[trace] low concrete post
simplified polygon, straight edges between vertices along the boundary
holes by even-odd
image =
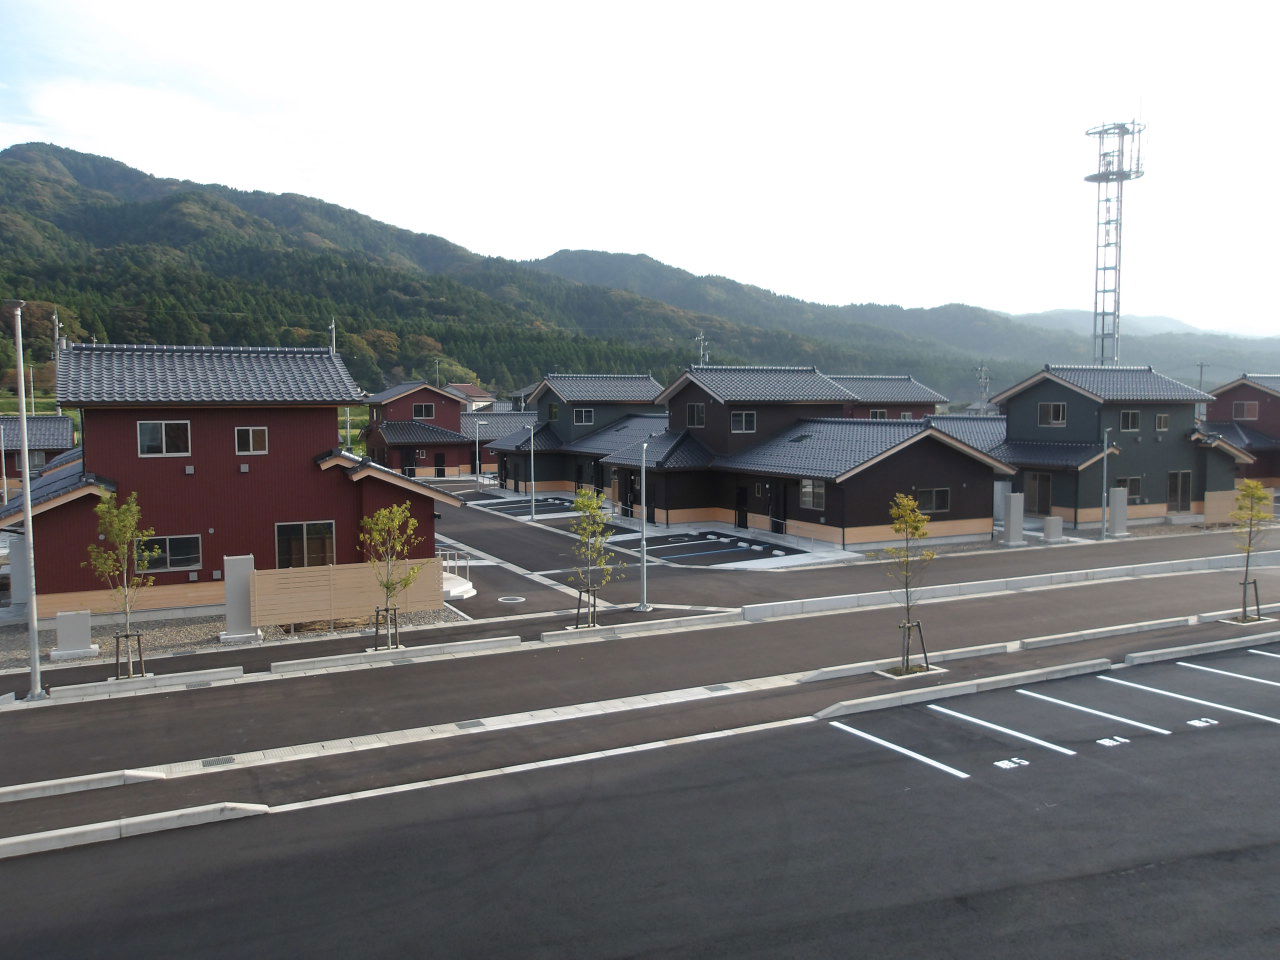
[[[254,557],[250,555],[231,557],[224,557],[223,574],[225,593],[225,630],[219,636],[220,641],[230,643],[242,643],[260,641],[262,637],[261,630],[254,627],[251,622],[251,591],[254,568]]]
[[[1122,537],[1127,536],[1127,520],[1128,490],[1122,487],[1113,487],[1108,492],[1109,501],[1108,536],[1113,537]]]
[[[99,647],[91,641],[91,611],[78,611],[76,612],[59,612],[56,616],[56,647],[50,654],[51,660],[56,661],[76,659],[96,658],[99,653]]]
[[[1002,523],[1006,515],[1006,499],[1012,492],[1012,481],[1004,480],[994,481],[994,519],[996,523]]]
[[[1024,495],[1020,493],[1007,493],[1005,499],[1004,534],[1001,542],[1003,546],[1009,547],[1022,546],[1026,544],[1023,534],[1023,509]]]
[[[9,538],[9,554],[11,598],[10,605],[11,613],[25,612],[29,597],[29,578],[27,570],[27,556],[24,539],[21,535],[11,534]]]
[[[1059,516],[1049,516],[1044,518],[1043,527],[1044,543],[1051,544],[1063,542],[1063,518]]]

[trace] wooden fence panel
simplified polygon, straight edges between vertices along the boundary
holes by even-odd
[[[372,616],[374,608],[382,603],[383,595],[371,568],[365,562],[332,566],[254,571],[251,593],[251,622],[256,626]],[[399,609],[404,612],[439,609],[443,606],[443,570],[439,559],[413,561],[423,568],[414,584],[397,598]]]

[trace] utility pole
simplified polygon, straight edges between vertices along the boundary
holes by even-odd
[[[27,584],[28,596],[27,613],[30,656],[30,689],[26,700],[31,701],[43,700],[45,696],[41,682],[37,598],[36,591],[34,538],[26,400],[23,388],[24,364],[21,319],[25,301],[11,300],[6,303],[13,310],[19,404],[19,424],[22,470],[24,481],[22,485],[24,510],[23,539],[27,565]]]
[[[61,330],[64,327],[59,318],[56,308],[53,314],[53,347],[54,369],[55,391],[55,413],[60,416],[62,415],[61,406],[57,399],[56,382],[60,356]]]
[[[440,385],[440,358],[435,358],[435,385],[438,389]]]
[[[640,605],[635,608],[639,612],[647,612],[653,609],[648,601],[647,584],[647,501],[646,474],[648,439],[642,443],[641,478],[641,515],[640,519],[641,533],[641,579],[642,593]]]
[[[1199,375],[1198,388],[1203,392],[1204,381],[1203,374],[1205,367],[1211,365],[1211,364],[1202,361],[1195,363],[1199,369]]]
[[[699,331],[699,335],[694,339],[698,346],[698,365],[706,365],[709,361],[709,343],[703,331]]]
[[[336,347],[336,318],[331,315],[331,321],[329,325],[330,339],[330,350],[331,354],[336,356],[337,352]]]

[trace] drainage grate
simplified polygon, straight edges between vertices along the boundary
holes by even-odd
[[[202,766],[207,767],[229,764],[235,762],[235,756],[224,756],[220,757],[210,758],[202,760]]]
[[[730,685],[722,684],[705,686],[704,689],[709,692],[718,692],[730,690]]]
[[[454,725],[459,729],[469,729],[484,726],[484,721],[477,719],[459,722]]]
[[[212,686],[212,681],[197,681],[195,682],[186,683],[186,689],[192,689],[203,688]]]

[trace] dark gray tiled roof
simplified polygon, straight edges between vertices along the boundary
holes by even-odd
[[[365,403],[371,405],[382,404],[430,384],[424,380],[406,382],[396,385],[374,394],[367,395],[364,399]]]
[[[527,425],[486,445],[488,449],[507,452],[529,452],[529,430]],[[550,452],[560,450],[561,441],[548,422],[538,423],[534,434],[535,452]]]
[[[964,415],[936,415],[927,418],[927,422],[944,432],[966,444],[984,452],[990,453],[1006,442],[1006,419],[1002,417],[970,416]]]
[[[1046,364],[1044,371],[1070,383],[1106,401],[1139,401],[1206,402],[1212,400],[1212,396],[1155,371],[1149,366],[1134,366],[1052,365]]]
[[[926,421],[887,421],[836,418],[803,419],[775,437],[738,454],[714,458],[711,465],[715,469],[776,475],[809,477],[833,480],[927,429]]]
[[[1209,435],[1217,435],[1237,447],[1253,452],[1280,450],[1280,438],[1272,437],[1262,432],[1234,421],[1222,421],[1210,422],[1206,421],[1198,425],[1202,433]]]
[[[71,344],[60,350],[57,380],[59,401],[65,405],[228,403],[267,404],[317,403],[353,404],[365,402],[364,394],[351,378],[340,357],[323,348],[161,346],[104,344]]]
[[[382,421],[377,428],[387,445],[413,445],[473,443],[475,439],[445,428],[415,420]]]
[[[74,445],[74,422],[70,417],[51,415],[27,416],[28,448],[34,450],[52,450],[65,451]],[[20,445],[20,416],[0,415],[0,426],[3,430],[3,445],[5,450],[16,450]]]
[[[92,474],[74,470],[64,470],[48,475],[36,475],[31,486],[31,498],[33,508],[68,493],[87,486],[100,485],[111,491],[115,491],[115,483]],[[10,498],[9,504],[0,507],[0,523],[16,519],[21,520],[24,508],[23,497],[19,495]]]
[[[846,375],[828,375],[830,379],[850,392],[863,402],[891,404],[939,404],[948,402],[948,398],[920,383],[910,376]]]
[[[549,374],[542,383],[566,402],[629,402],[652,403],[663,388],[648,374],[609,375],[575,374]]]
[[[660,414],[627,416],[571,443],[565,444],[560,448],[562,452],[593,455],[608,455],[637,442],[641,442],[646,438],[663,432],[667,423],[667,416]]]
[[[661,470],[689,470],[705,468],[713,461],[713,455],[687,431],[675,431],[667,430],[650,438],[645,459],[647,468]],[[601,464],[639,468],[642,456],[646,454],[642,442],[637,442],[601,459]]]
[[[684,375],[724,402],[767,402],[812,401],[844,402],[854,399],[853,395],[843,387],[818,371],[816,367],[776,366],[690,366]]]
[[[462,433],[474,439],[477,428],[476,424],[483,421],[484,425],[479,427],[479,438],[482,443],[506,437],[519,430],[523,430],[527,434],[529,424],[537,422],[537,411],[512,412],[491,411],[487,410],[478,412],[462,412],[461,417]]]
[[[38,473],[41,475],[48,474],[72,464],[82,461],[83,457],[82,448],[77,446],[67,450],[46,461],[45,467]]]
[[[1267,374],[1245,373],[1238,377],[1211,390],[1215,395],[1227,389],[1246,384],[1250,384],[1270,392],[1280,395],[1280,374]]]
[[[1100,443],[1035,442],[1014,441],[1004,443],[987,452],[1006,463],[1022,467],[1038,467],[1050,469],[1075,469],[1101,455],[1102,449]]]

